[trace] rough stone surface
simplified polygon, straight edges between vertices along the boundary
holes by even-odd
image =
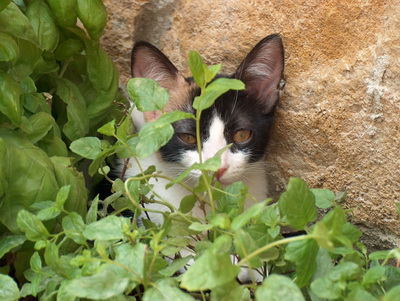
[[[400,38],[400,1],[360,0],[335,0],[331,1],[303,0],[298,1],[276,0],[267,1],[247,0],[202,0],[118,1],[106,0],[106,4],[110,14],[109,25],[103,42],[113,59],[118,63],[123,81],[129,78],[129,53],[132,40],[148,40],[163,50],[184,74],[188,76],[187,55],[190,49],[200,52],[208,64],[222,63],[225,73],[232,73],[249,50],[262,38],[271,33],[280,33],[284,41],[286,53],[286,87],[277,112],[277,120],[269,150],[268,169],[270,174],[269,185],[272,195],[276,197],[284,188],[290,176],[302,177],[311,187],[331,189],[335,191],[348,191],[347,206],[354,210],[353,222],[363,228],[368,243],[379,248],[396,245],[400,232],[395,202],[400,200]]]

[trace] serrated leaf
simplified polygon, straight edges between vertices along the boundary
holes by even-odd
[[[264,281],[261,286],[258,287],[255,294],[256,300],[261,301],[267,300],[276,301],[306,301],[300,289],[294,284],[290,278],[280,275],[275,274],[268,276]]]
[[[252,219],[259,215],[261,212],[263,207],[266,205],[267,201],[263,201],[265,202],[258,203],[252,206],[245,211],[244,212],[233,219],[231,227],[233,230],[237,230],[241,228],[245,225]]]
[[[83,235],[82,233],[85,229],[85,225],[83,220],[81,216],[75,212],[71,212],[62,219],[62,226],[65,233],[67,237],[68,237],[74,241],[79,244],[85,245],[86,244],[86,240]]]
[[[49,233],[43,224],[36,216],[29,212],[25,210],[20,210],[18,213],[17,218],[17,222],[18,226],[25,234],[28,240],[34,241],[41,240],[45,240],[49,237]]]
[[[216,172],[219,168],[221,164],[221,159],[217,157],[213,157],[208,159],[204,162],[202,163],[195,163],[183,172],[166,186],[168,188],[172,186],[176,183],[180,182],[187,177],[192,170],[199,170]]]
[[[189,51],[189,67],[194,79],[196,83],[200,88],[204,89],[206,85],[205,78],[204,74],[205,70],[203,67],[204,64],[200,54],[194,51]]]
[[[74,141],[71,143],[70,148],[73,152],[85,158],[90,159],[95,159],[102,151],[102,145],[100,140],[96,137],[85,137]]]
[[[379,266],[374,266],[367,270],[363,277],[362,284],[367,286],[375,283],[379,281],[382,281],[386,279],[386,275],[385,274],[386,270],[385,267],[381,266],[377,265]]]
[[[171,124],[181,119],[193,118],[195,117],[191,114],[179,111],[173,111],[163,115],[153,122],[149,122],[144,125],[141,129],[139,133],[139,141],[137,142],[136,149],[137,156],[142,159],[150,155],[156,151],[170,140],[174,133],[173,128]]]
[[[192,301],[196,301],[193,297],[179,289],[175,280],[173,279],[162,279],[155,283],[150,289],[146,290],[143,296],[143,301],[163,301],[167,300]]]
[[[82,232],[86,239],[91,240],[103,240],[101,241],[110,240],[117,240],[125,238],[125,233],[126,229],[130,229],[130,222],[129,218],[119,217],[110,215],[98,221],[92,223],[86,226],[86,229]]]
[[[145,267],[145,263],[146,257],[148,250],[146,245],[140,243],[134,246],[128,244],[124,244],[117,247],[115,249],[116,256],[115,261],[129,268],[130,271],[134,271],[128,276],[136,282],[142,283],[146,272]]]
[[[162,111],[167,103],[169,99],[169,95],[166,89],[159,86],[158,82],[152,79],[146,78],[133,78],[128,81],[127,87],[127,91],[132,100],[135,104],[138,110],[142,112],[149,111]]]
[[[217,206],[217,211],[229,214],[233,210],[237,210],[239,213],[243,211],[246,198],[247,197],[248,187],[243,184],[243,182],[235,182],[227,187],[225,190],[226,194],[223,194],[223,196],[217,200],[218,208]]]
[[[288,244],[285,254],[285,259],[292,261],[296,264],[296,278],[295,282],[300,288],[306,286],[310,281],[316,270],[317,264],[316,259],[318,252],[319,248],[317,243],[312,239],[305,239],[298,241],[294,241]]]
[[[193,107],[197,110],[204,110],[210,107],[215,101],[218,97],[225,93],[229,90],[245,90],[245,84],[239,80],[235,79],[227,78],[218,78],[207,86],[199,97],[196,97],[193,103]]]
[[[324,209],[332,207],[334,204],[335,198],[335,194],[331,191],[327,189],[310,189],[311,191],[314,195],[315,199],[315,203],[318,208],[320,208]]]
[[[228,251],[231,245],[231,238],[226,235],[221,235],[216,239],[211,247],[205,251],[183,275],[181,285],[184,288],[190,291],[212,289],[230,282],[238,275],[240,268],[232,264]]]
[[[316,217],[316,212],[314,196],[312,192],[308,189],[307,185],[303,180],[296,178],[290,178],[286,191],[281,196],[278,202],[280,211],[282,216],[286,216],[286,218],[290,226],[294,229],[299,230],[303,229],[308,223],[313,221]]]
[[[111,264],[106,264],[102,267],[101,271],[91,276],[84,276],[79,278],[73,279],[66,285],[65,289],[73,293],[76,297],[93,299],[98,300],[103,300],[114,296],[123,293],[128,286],[129,280],[126,270],[119,266],[109,263]]]

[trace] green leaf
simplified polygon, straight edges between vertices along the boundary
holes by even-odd
[[[232,224],[231,226],[232,230],[237,230],[241,228],[247,224],[250,220],[258,216],[262,210],[262,208],[266,205],[267,201],[263,201],[265,202],[258,203],[252,206],[245,211],[241,214],[233,219]]]
[[[126,271],[122,267],[109,263],[111,264],[106,264],[102,267],[101,271],[91,276],[86,276],[74,279],[73,279],[66,285],[65,289],[73,293],[76,297],[93,299],[98,300],[104,300],[123,293],[127,287],[129,282],[129,278]]]
[[[142,112],[148,111],[152,111],[163,110],[169,99],[169,95],[166,89],[159,86],[158,82],[154,80],[147,78],[133,78],[128,81],[127,87],[127,91],[132,100],[135,104],[138,110]]]
[[[77,9],[77,0],[47,0],[48,3],[53,13],[56,23],[62,27],[66,27],[73,26],[76,24],[78,14]]]
[[[82,52],[84,48],[84,44],[81,40],[73,39],[67,39],[58,45],[58,46],[54,53],[56,61],[57,60],[64,60]],[[51,0],[53,1],[57,1],[58,3],[58,0]],[[71,1],[75,1],[77,0],[73,0]],[[66,0],[69,1],[71,0]]]
[[[91,43],[90,41],[84,40],[86,48],[87,55],[87,71],[90,81],[97,90],[104,92],[110,91],[116,77],[118,78],[118,73],[115,66],[105,51],[105,50],[100,47],[96,44]],[[79,0],[78,2],[84,3],[82,2],[101,1],[99,0]]]
[[[22,110],[21,99],[20,101],[21,90],[20,85],[9,75],[5,71],[0,70],[0,112],[7,116],[12,123],[17,126],[21,125]]]
[[[77,0],[78,8],[78,16],[81,21],[88,32],[91,38],[95,40],[99,39],[102,34],[107,21],[107,12],[105,6],[101,0]]]
[[[70,149],[75,153],[85,158],[90,159],[95,159],[102,151],[102,145],[100,140],[96,137],[84,137],[79,139],[72,142],[70,146]]]
[[[146,123],[141,129],[139,133],[139,140],[136,146],[136,150],[137,156],[141,159],[145,158],[152,154],[165,144],[170,140],[174,133],[173,128],[171,124],[181,119],[189,118],[193,118],[193,114],[186,113],[179,111],[173,111],[163,115],[155,121]]]
[[[233,301],[231,300],[240,301],[248,301],[252,300],[252,299],[250,295],[250,291],[243,285],[239,285],[236,281],[232,281],[232,282],[222,286],[213,289],[211,293],[211,301]]]
[[[310,189],[311,191],[314,195],[315,199],[315,203],[318,208],[320,208],[324,209],[332,207],[334,204],[335,198],[335,194],[331,191],[327,189]]]
[[[34,144],[41,140],[41,139],[45,137],[52,128],[54,126],[55,122],[54,118],[49,114],[44,112],[39,112],[29,117],[29,121],[32,127],[32,131],[27,133],[26,134],[30,141]]]
[[[9,276],[0,274],[0,300],[7,301],[14,301],[19,300],[20,296],[18,287],[14,280],[10,277]]]
[[[90,224],[96,221],[97,220],[98,208],[99,199],[99,195],[97,195],[92,201],[90,205],[89,209],[86,216],[86,224]]]
[[[247,196],[248,187],[243,184],[243,182],[235,182],[227,187],[225,190],[226,194],[223,194],[222,198],[217,199],[217,205],[218,203],[217,211],[229,214],[231,210],[237,210],[237,212],[242,212],[244,208],[244,204]]]
[[[59,36],[59,32],[51,11],[47,4],[42,0],[33,0],[28,6],[26,13],[27,17],[31,23],[34,30],[39,39],[39,44],[42,50],[53,51],[57,47],[58,43]]]
[[[96,131],[107,136],[111,136],[115,135],[115,120],[112,120],[101,127]]]
[[[89,129],[89,123],[85,100],[84,99],[79,89],[75,84],[70,81],[66,79],[61,79],[57,81],[57,88],[56,93],[62,100],[67,106],[67,117],[68,121],[64,124],[63,131],[68,138],[72,141],[76,140],[82,137],[88,133]]]
[[[290,226],[294,229],[299,230],[303,229],[308,223],[313,221],[316,217],[316,211],[314,197],[313,193],[308,189],[307,184],[303,180],[296,178],[290,178],[286,191],[280,197],[278,202],[280,211],[282,216],[286,216],[288,222]]]
[[[159,275],[160,274],[165,277],[170,277],[173,275],[182,268],[187,265],[187,264],[192,258],[192,256],[189,256],[181,258],[175,259],[174,260],[170,265],[169,265],[165,268],[159,271]]]
[[[25,234],[28,240],[34,241],[41,240],[45,240],[49,237],[49,233],[43,224],[36,216],[29,212],[25,210],[20,210],[18,213],[17,218],[17,222],[18,226]]]
[[[0,259],[7,253],[12,250],[12,249],[21,245],[26,241],[26,239],[25,235],[10,235],[5,237],[0,240]]]
[[[128,268],[132,273],[128,276],[136,282],[142,283],[146,273],[145,264],[146,256],[148,252],[147,246],[141,243],[139,243],[134,246],[127,244],[123,244],[115,248],[116,258],[115,256],[115,261],[119,263]]]
[[[383,299],[383,301],[397,301],[399,300],[400,290],[400,285],[394,287],[388,291],[385,295]]]
[[[98,221],[92,223],[86,226],[86,229],[82,232],[86,239],[91,240],[117,240],[125,238],[124,232],[130,229],[130,222],[129,218],[119,217],[110,215]]]
[[[190,212],[193,208],[197,202],[197,198],[192,194],[186,196],[181,200],[179,210],[183,213],[185,214]]]
[[[190,291],[212,289],[230,282],[238,275],[240,268],[237,266],[232,265],[228,250],[230,249],[231,243],[231,238],[227,235],[221,235],[216,239],[211,247],[205,251],[183,275],[181,285],[184,288]]]
[[[367,286],[378,282],[386,279],[386,275],[385,274],[386,270],[385,267],[381,266],[377,265],[379,266],[374,266],[367,270],[363,277],[362,284],[363,286]]]
[[[204,65],[201,55],[194,51],[189,51],[189,67],[196,83],[201,89],[204,89],[207,83],[206,84],[205,78],[203,65]]]
[[[264,281],[261,286],[258,287],[255,294],[256,300],[261,301],[267,300],[270,301],[306,301],[302,294],[299,288],[294,284],[290,278],[280,275],[274,274],[267,277]]]
[[[314,294],[321,298],[325,298],[331,300],[338,299],[340,296],[341,298],[342,290],[341,286],[335,283],[331,280],[328,278],[318,278],[312,282],[311,285],[311,289]]]
[[[11,1],[12,0],[0,0],[0,11],[1,11],[7,7]]]
[[[213,228],[214,226],[210,224],[204,224],[197,222],[193,222],[189,227],[189,229],[194,231],[201,232],[207,231]]]
[[[75,212],[71,212],[66,216],[62,219],[62,226],[66,236],[74,241],[79,244],[84,245],[86,244],[86,240],[82,234],[85,229],[85,225],[83,220],[81,216]]]
[[[37,251],[31,256],[30,261],[30,266],[33,272],[34,271],[36,273],[40,273],[42,270],[42,261],[40,256],[38,252]]]
[[[193,297],[186,293],[185,293],[177,287],[177,282],[173,279],[163,279],[153,284],[153,285],[150,289],[146,290],[143,296],[143,301],[162,301],[169,300],[190,301],[196,301]]]
[[[295,241],[289,243],[286,249],[285,258],[286,259],[295,263],[296,265],[296,278],[295,282],[300,288],[306,286],[310,281],[316,270],[317,264],[316,260],[319,248],[317,243],[312,239],[303,239],[305,240]]]
[[[4,10],[0,11],[0,31],[8,33],[16,37],[29,41],[35,45],[39,46],[38,38],[32,26],[32,25],[28,19],[21,11],[15,3],[11,2]]]
[[[175,254],[182,250],[185,247],[190,243],[190,239],[186,237],[171,237],[163,241],[163,248],[161,251],[162,254],[166,256],[170,256]]]
[[[1,32],[0,33],[0,62],[10,62],[15,63],[18,57],[19,53],[19,49],[17,44],[13,38],[9,35],[5,33]]]
[[[245,84],[239,80],[235,79],[225,78],[219,78],[207,85],[200,97],[196,97],[193,103],[193,107],[197,110],[204,110],[210,107],[215,101],[218,97],[225,93],[229,90],[245,90]]]
[[[240,258],[244,258],[251,253],[258,249],[258,246],[249,233],[244,230],[240,229],[239,229],[235,232],[234,237],[234,243],[236,252],[239,254]],[[261,266],[262,264],[259,257],[257,256],[256,256],[247,261],[246,262],[247,265],[252,268],[256,268]]]
[[[219,168],[221,164],[221,159],[217,157],[213,157],[206,160],[205,162],[201,163],[195,163],[183,172],[166,186],[168,188],[172,186],[176,183],[180,182],[187,177],[192,170],[196,170],[209,171],[216,172]]]

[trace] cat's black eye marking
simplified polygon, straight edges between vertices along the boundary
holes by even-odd
[[[251,130],[245,129],[240,129],[233,134],[232,140],[237,144],[243,144],[249,142],[253,136],[253,132]]]
[[[181,134],[177,134],[178,138],[183,142],[190,145],[196,144],[197,142],[196,136],[192,135],[193,134],[183,133],[179,133]]]

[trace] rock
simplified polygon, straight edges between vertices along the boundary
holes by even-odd
[[[199,51],[208,64],[222,63],[224,73],[232,73],[249,50],[262,38],[272,33],[280,33],[284,41],[286,53],[286,88],[276,114],[276,124],[269,148],[268,162],[270,192],[276,198],[284,188],[290,176],[302,177],[310,186],[348,192],[347,207],[353,209],[353,222],[371,231],[370,241],[385,232],[385,243],[390,247],[396,244],[395,236],[400,234],[399,222],[395,202],[400,202],[400,88],[400,1],[338,1],[319,2],[303,0],[294,2],[279,0],[264,1],[244,0],[225,1],[221,0],[197,1],[193,0],[131,1],[116,1],[106,0],[106,4],[111,15],[103,43],[119,66],[123,83],[129,78],[129,67],[130,45],[132,40],[147,40],[160,47],[184,74],[188,75],[187,58],[189,49]]]

